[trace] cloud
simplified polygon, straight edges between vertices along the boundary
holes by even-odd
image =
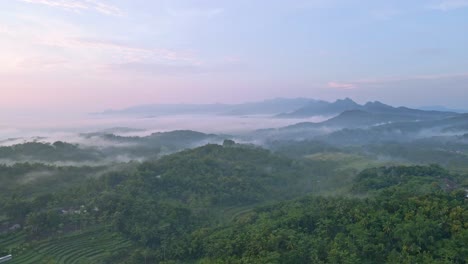
[[[352,83],[348,83],[334,82],[330,82],[326,85],[330,88],[339,89],[353,89],[357,88],[356,84]]]
[[[453,73],[451,74],[440,74],[418,75],[409,76],[397,77],[392,77],[377,79],[370,79],[360,80],[354,83],[361,84],[377,84],[395,82],[409,81],[426,80],[452,79],[455,78],[464,78],[468,77],[468,73]]]
[[[121,63],[111,64],[104,66],[104,69],[112,71],[134,72],[141,73],[147,73],[159,75],[165,75],[188,74],[192,74],[203,73],[204,71],[203,67],[199,67],[192,65],[177,65],[154,63],[147,63],[131,62],[129,63]]]
[[[234,62],[217,63],[215,62],[199,64],[200,65],[178,64],[147,63],[133,62],[135,63],[108,64],[104,68],[111,71],[119,71],[141,73],[149,73],[153,75],[180,75],[193,74],[216,73],[237,72],[245,70],[245,65],[239,62],[236,63]]]
[[[297,8],[311,9],[320,8],[331,8],[337,6],[339,3],[344,1],[334,0],[300,0],[298,1],[292,1],[293,6]],[[279,3],[283,4],[282,0]]]
[[[13,30],[9,27],[5,25],[0,25],[0,34],[11,35],[13,35]]]
[[[0,55],[4,60],[0,67],[0,72],[30,73],[59,71],[63,73],[69,73],[73,71],[85,72],[95,74],[110,73],[114,72],[123,73],[157,74],[162,75],[195,74],[213,72],[238,71],[242,62],[236,57],[227,57],[222,60],[214,58],[209,59],[200,57],[195,50],[183,50],[152,46],[148,43],[142,44],[135,40],[124,40],[106,39],[86,36],[88,32],[78,26],[50,18],[39,18],[35,16],[21,15],[18,19],[18,25],[14,28],[10,25],[0,25],[0,34],[7,36],[6,41],[0,44],[4,48],[0,51]]]
[[[34,57],[26,58],[20,61],[18,66],[24,68],[29,68],[45,70],[61,68],[70,63],[69,61],[63,58],[57,57],[49,57],[42,56],[38,57]]]
[[[78,12],[86,10],[93,10],[100,13],[107,15],[118,16],[122,16],[125,14],[117,7],[112,5],[106,4],[98,0],[19,0],[19,1],[33,4],[37,4],[46,5],[46,6],[60,8],[75,12]]]
[[[439,3],[430,5],[429,8],[437,10],[446,11],[448,11],[463,8],[467,8],[468,6],[468,0],[445,0],[441,1]]]
[[[391,83],[405,82],[412,81],[435,80],[451,79],[464,78],[468,78],[468,73],[455,73],[451,74],[442,74],[422,75],[418,75],[398,77],[391,77],[383,78],[367,79],[345,82],[330,82],[326,85],[330,88],[343,89],[353,89],[364,86],[376,86]]]
[[[371,15],[374,19],[379,20],[389,20],[397,16],[402,14],[402,11],[399,10],[394,8],[385,8],[381,9],[371,10]]]
[[[125,63],[116,63],[105,65],[103,69],[111,71],[120,71],[140,73],[150,73],[154,75],[177,75],[213,73],[221,73],[238,72],[246,70],[249,66],[244,60],[236,56],[227,56],[217,60],[200,61],[194,58],[193,63],[165,63],[146,61],[141,62],[137,61]],[[192,61],[188,58],[184,58],[189,62]]]
[[[169,15],[178,18],[182,17],[185,18],[191,17],[192,18],[209,18],[217,16],[223,13],[225,9],[221,8],[214,8],[204,9],[196,8],[192,8],[190,9],[168,9],[167,11]]]
[[[42,40],[41,44],[49,46],[71,49],[92,50],[99,51],[103,54],[111,54],[112,59],[119,63],[154,62],[177,63],[181,63],[195,65],[203,63],[189,52],[181,52],[168,49],[156,48],[147,48],[137,47],[112,41],[101,40],[97,39],[73,38],[57,38],[55,39],[46,39]]]

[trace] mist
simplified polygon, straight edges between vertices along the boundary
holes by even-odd
[[[5,122],[0,128],[0,145],[12,145],[22,143],[26,141],[34,141],[47,142],[64,141],[72,143],[98,145],[108,145],[108,142],[93,142],[91,138],[84,142],[79,134],[84,133],[91,133],[105,131],[118,136],[131,137],[142,137],[150,135],[157,132],[167,132],[177,130],[191,130],[205,133],[226,134],[241,134],[260,129],[273,128],[277,128],[294,124],[301,122],[319,122],[327,119],[327,117],[319,116],[304,118],[282,119],[264,115],[242,116],[200,115],[186,115],[151,117],[108,117],[85,115],[71,118],[63,118],[45,117],[40,120],[36,118],[21,119],[10,122]],[[119,128],[131,128],[129,129],[117,129]]]

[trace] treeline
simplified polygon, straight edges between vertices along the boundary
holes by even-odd
[[[308,191],[308,185],[303,184],[308,178],[308,169],[300,163],[274,155],[268,151],[253,146],[228,145],[210,145],[164,157],[155,161],[122,165],[120,171],[113,167],[113,172],[103,173],[108,167],[59,167],[36,164],[19,164],[12,166],[5,166],[3,171],[5,182],[11,182],[11,188],[5,190],[6,195],[0,204],[3,213],[10,222],[21,224],[32,238],[38,238],[84,227],[96,222],[111,223],[119,231],[146,246],[155,247],[179,233],[185,235],[193,230],[192,226],[209,225],[223,221],[222,211],[238,207],[252,207],[265,202],[278,201],[299,196]],[[24,181],[32,176],[37,177],[29,184]],[[43,192],[43,188],[49,188],[49,192]],[[27,190],[35,195],[26,195]]]
[[[191,242],[185,260],[195,260],[201,263],[466,263],[468,258],[468,250],[465,245],[468,240],[468,214],[464,191],[447,193],[439,190],[422,196],[407,196],[399,192],[397,188],[386,191],[371,199],[358,199],[309,197],[256,210],[239,218],[231,225],[221,228],[196,230],[190,237]]]
[[[257,147],[240,145],[227,140],[224,145],[210,145],[166,156],[154,161],[130,164],[97,177],[85,177],[75,183],[41,195],[25,196],[10,190],[10,194],[1,205],[6,218],[21,223],[30,240],[52,237],[71,231],[82,230],[98,225],[107,225],[112,231],[125,235],[135,245],[108,256],[107,263],[467,263],[468,255],[465,244],[468,239],[468,214],[464,181],[467,176],[454,174],[438,166],[397,166],[366,169],[350,180],[349,192],[341,197],[319,197],[316,185],[334,175],[336,164],[332,163],[287,158]],[[19,167],[4,167],[5,175],[19,174],[26,175],[33,169],[60,171],[59,168],[40,165],[18,165]],[[101,173],[93,168],[69,168],[69,175]]]
[[[131,160],[147,160],[156,159],[164,155],[206,144],[210,142],[220,142],[221,140],[217,135],[207,134],[185,130],[160,133],[154,133],[145,137],[125,137],[101,132],[76,135],[76,141],[80,143],[71,144],[61,141],[50,143],[45,142],[48,138],[37,138],[36,141],[16,144],[9,146],[0,146],[0,162],[5,163],[28,162],[38,162],[58,164],[68,163],[72,163],[76,164],[80,163],[107,164],[112,163],[127,162]]]
[[[140,251],[135,251],[128,263],[137,263],[149,258],[156,262],[179,263],[195,262],[200,263],[466,263],[468,259],[468,249],[464,246],[468,240],[468,206],[466,202],[466,192],[458,186],[447,187],[445,181],[449,179],[454,185],[458,177],[437,166],[426,166],[404,167],[397,167],[369,169],[360,174],[355,181],[355,189],[361,194],[371,192],[375,194],[367,198],[321,197],[312,196],[259,208],[241,215],[229,224],[218,227],[201,227],[163,247],[155,248],[144,255]],[[378,178],[377,182],[366,182],[372,178]]]
[[[49,162],[58,161],[89,161],[98,160],[103,158],[103,154],[96,150],[88,149],[82,149],[77,145],[58,141],[54,143],[30,142],[10,146],[4,146],[0,147],[0,159],[10,160],[12,161],[19,160],[23,161],[32,160]]]

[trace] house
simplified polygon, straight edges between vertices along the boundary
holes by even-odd
[[[19,224],[15,224],[9,228],[9,231],[14,232],[12,231],[16,231],[20,229],[21,229],[21,225]]]

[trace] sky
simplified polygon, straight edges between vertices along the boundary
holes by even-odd
[[[378,100],[394,105],[420,106],[443,105],[454,108],[467,108],[468,74],[468,0],[396,0],[390,1],[360,0],[75,0],[0,0],[0,110],[4,116],[13,111],[27,114],[32,111],[62,113],[99,111],[152,103],[234,103],[280,97],[306,97],[328,100],[350,97],[359,102]]]

